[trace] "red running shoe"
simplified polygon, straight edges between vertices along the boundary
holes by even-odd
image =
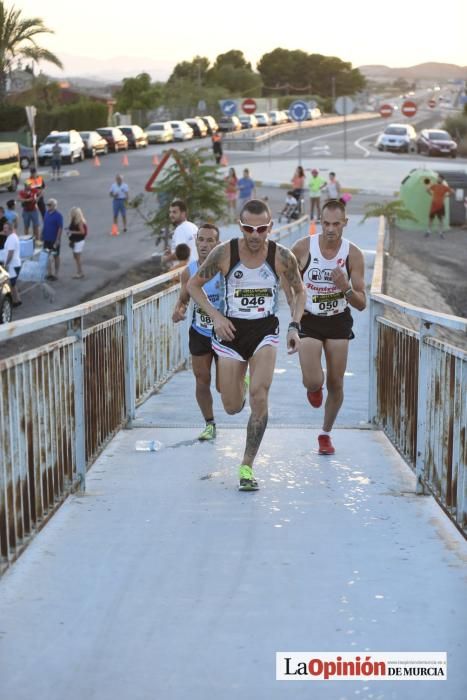
[[[314,408],[318,408],[322,405],[323,397],[323,392],[322,387],[318,390],[313,392],[309,391],[307,391],[307,398],[309,402]]]
[[[331,439],[329,435],[322,435],[324,434],[318,436],[319,450],[318,449],[319,454],[327,455],[331,455],[335,453],[335,449],[332,444]]]

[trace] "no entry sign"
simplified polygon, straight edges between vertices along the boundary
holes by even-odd
[[[250,98],[246,98],[242,103],[241,106],[243,111],[247,114],[252,114],[256,112],[257,105],[254,99]]]
[[[416,103],[410,100],[408,100],[403,103],[401,110],[403,115],[408,117],[412,117],[416,114],[417,110],[417,106]]]
[[[393,112],[393,107],[389,104],[382,104],[379,110],[382,117],[386,118],[391,116]]]

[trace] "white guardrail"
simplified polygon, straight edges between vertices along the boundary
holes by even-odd
[[[178,269],[134,286],[74,307],[10,323],[0,327],[0,342],[54,326],[63,326],[63,337],[51,343],[0,361],[0,573],[15,559],[34,534],[73,490],[84,490],[86,471],[113,435],[124,426],[131,427],[137,407],[188,360],[188,323],[172,324],[171,315],[180,290]],[[309,232],[308,216],[273,231],[271,238],[288,246]],[[109,319],[87,328],[84,322],[98,311]]]
[[[466,438],[467,416],[467,352],[435,337],[436,327],[467,333],[467,319],[435,312],[405,303],[383,294],[384,243],[385,227],[381,218],[370,300],[370,382],[369,420],[381,428],[416,472],[418,493],[430,492],[462,532],[467,536],[467,443]],[[392,309],[401,313],[403,318],[413,322],[406,325],[384,317],[386,309]],[[418,331],[411,330],[414,320],[418,327]]]

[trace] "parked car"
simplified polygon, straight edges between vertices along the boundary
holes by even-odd
[[[286,118],[287,122],[292,122],[292,118],[291,118],[289,110],[287,109],[288,110],[283,110],[284,114]]]
[[[118,152],[120,150],[128,150],[128,139],[119,128],[115,127],[102,127],[95,130],[107,140],[108,146],[110,151]]]
[[[22,144],[18,144],[19,146],[20,165],[21,169],[28,169],[32,165],[34,165],[34,151],[32,147],[25,146]]]
[[[41,144],[38,150],[38,160],[40,165],[43,165],[51,158],[53,145],[58,141],[61,148],[61,158],[63,162],[73,163],[76,160],[84,160],[85,154],[85,149],[83,141],[77,130],[70,130],[68,131],[52,131]]]
[[[243,128],[239,119],[236,115],[229,116],[223,115],[218,122],[219,126],[219,130],[223,132],[228,132],[240,130]]]
[[[16,191],[21,175],[19,144],[15,142],[0,142],[0,187],[6,187],[11,192]]]
[[[11,287],[9,281],[9,276],[6,270],[0,265],[0,324],[11,322],[12,318],[12,309],[13,307],[12,302]]]
[[[430,129],[423,129],[420,133],[416,143],[418,153],[425,153],[429,156],[440,155],[438,156],[446,155],[456,159],[457,153],[457,144],[446,130]]]
[[[269,115],[266,113],[256,113],[255,115],[257,122],[258,127],[269,126],[271,124]]]
[[[239,117],[242,127],[242,129],[250,128],[254,128],[258,126],[256,118],[254,114],[244,114]]]
[[[216,132],[219,131],[219,126],[217,122],[212,116],[208,115],[206,116],[201,117],[201,118],[206,125],[208,130],[208,134],[211,135]]]
[[[180,141],[189,140],[193,139],[194,133],[192,128],[184,121],[171,121],[170,123],[173,130],[174,136],[174,141]]]
[[[270,122],[273,125],[279,125],[286,122],[286,118],[282,111],[280,110],[272,110],[267,114],[269,114]]]
[[[167,122],[157,122],[149,124],[145,130],[148,138],[148,143],[165,143],[170,142],[174,140],[174,133],[170,122],[166,121]]]
[[[127,138],[128,142],[128,147],[134,149],[147,147],[148,143],[148,137],[141,127],[137,125],[120,125],[120,129]]]
[[[376,142],[376,146],[379,151],[394,151],[405,152],[407,153],[416,149],[416,139],[417,135],[414,127],[408,124],[389,124],[385,129],[383,133],[379,135]]]
[[[109,147],[106,139],[96,131],[83,131],[79,132],[84,144],[85,151],[85,155],[92,158],[98,154],[107,154],[109,150]]]
[[[205,138],[208,134],[208,130],[206,125],[203,120],[199,117],[195,117],[193,118],[188,118],[184,120],[193,130],[195,138]]]

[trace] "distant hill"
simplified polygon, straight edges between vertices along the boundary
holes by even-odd
[[[401,78],[408,81],[419,80],[445,81],[459,79],[467,79],[467,66],[460,66],[452,64],[428,62],[409,67],[393,68],[383,65],[367,65],[359,66],[359,70],[365,77],[375,80],[394,80]]]

